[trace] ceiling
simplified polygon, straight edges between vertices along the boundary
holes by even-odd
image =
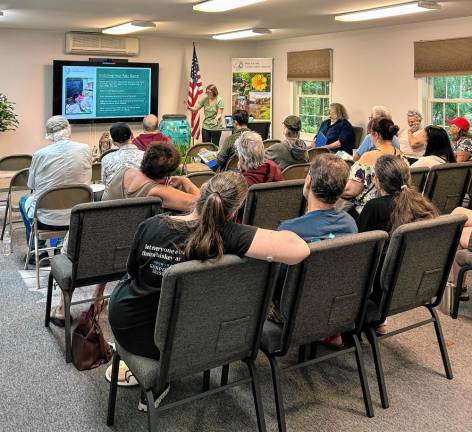
[[[257,39],[274,39],[371,28],[383,26],[459,17],[472,15],[471,0],[440,0],[442,10],[400,17],[356,23],[342,23],[334,21],[334,14],[393,4],[404,3],[406,0],[267,0],[258,4],[223,13],[213,14],[194,12],[192,6],[196,0],[0,0],[0,8],[6,15],[0,18],[0,28],[43,29],[93,31],[132,20],[154,20],[157,24],[157,29],[146,32],[158,36],[202,39],[211,37],[211,34],[256,27],[273,29],[272,35],[260,37]]]

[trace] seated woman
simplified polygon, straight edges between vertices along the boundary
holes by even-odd
[[[412,168],[421,167],[431,168],[436,165],[451,162],[456,162],[456,158],[453,151],[447,132],[441,127],[437,126],[428,126],[424,129],[426,136],[426,147],[424,155],[411,165]]]
[[[352,154],[355,143],[355,136],[353,128],[349,121],[347,112],[344,106],[339,103],[332,103],[329,107],[329,118],[321,123],[318,133],[323,133],[327,139],[327,143],[324,147],[329,149],[330,151],[335,152],[339,150],[342,150],[350,154]]]
[[[400,128],[387,118],[377,118],[372,121],[371,130],[371,134],[375,149],[364,153],[359,160],[352,165],[350,177],[343,194],[342,198],[349,200],[353,207],[349,213],[356,218],[361,211],[364,205],[371,199],[377,196],[374,182],[375,172],[374,167],[378,158],[386,154],[402,157],[402,153],[393,145],[392,140]],[[407,160],[403,158],[403,163],[409,167]]]
[[[109,319],[114,336],[120,345],[129,352],[149,358],[158,359],[160,354],[154,342],[154,330],[159,301],[163,273],[170,265],[189,260],[197,260],[220,259],[224,253],[291,264],[297,264],[309,255],[309,248],[303,239],[289,231],[272,231],[250,226],[236,224],[232,220],[246,198],[248,184],[238,172],[224,172],[216,175],[203,185],[194,211],[188,215],[172,216],[158,215],[143,222],[139,227],[132,245],[127,267],[128,275],[115,289],[110,300]],[[141,401],[138,409],[146,410],[145,404]],[[149,250],[156,251],[154,258],[149,256]],[[165,259],[159,251],[165,250]]]
[[[434,205],[425,198],[411,184],[410,170],[400,158],[390,155],[384,155],[379,158],[375,165],[375,184],[379,197],[371,199],[365,206],[357,220],[357,225],[360,232],[376,230],[383,230],[391,233],[400,226],[407,223],[435,218],[439,215]],[[382,304],[383,294],[379,284],[380,272],[378,272],[376,278],[373,291],[370,297],[370,307],[374,310],[378,309],[378,305]],[[376,328],[378,335],[387,333],[386,321]],[[382,264],[384,256],[381,260]]]
[[[176,170],[180,163],[180,155],[174,145],[168,142],[152,142],[144,153],[140,169],[127,168],[114,175],[103,194],[102,201],[107,200],[151,196],[161,198],[163,208],[179,211],[191,211],[200,193],[198,188],[186,177],[171,177],[172,172]]]

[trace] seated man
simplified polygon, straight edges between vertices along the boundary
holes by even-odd
[[[426,135],[424,129],[421,128],[422,116],[417,110],[409,110],[407,113],[407,121],[408,127],[401,132],[399,136],[400,149],[411,164],[415,162],[424,154],[426,146]]]
[[[292,115],[286,118],[283,123],[284,127],[284,134],[285,138],[282,142],[273,144],[265,152],[267,159],[272,160],[283,170],[289,166],[296,164],[308,163],[309,160],[306,143],[300,137],[300,132],[302,125],[300,118],[296,116]]]
[[[235,145],[239,158],[239,168],[246,181],[249,186],[260,183],[275,182],[284,180],[279,167],[271,160],[265,161],[264,146],[261,136],[257,133],[252,131],[248,131],[241,134],[236,141]]]
[[[282,222],[278,227],[279,231],[287,230],[296,233],[308,243],[320,241],[357,233],[358,231],[356,223],[353,218],[344,211],[335,209],[336,202],[342,194],[349,177],[349,167],[344,160],[333,154],[320,154],[311,165],[304,185],[303,194],[307,201],[307,209],[305,215]],[[284,318],[278,309],[285,270],[281,267],[276,290],[274,294],[274,305],[271,309],[269,319],[276,322],[283,322]],[[342,347],[342,340],[340,335],[334,335],[323,342],[339,347]]]
[[[151,114],[143,118],[143,129],[144,133],[133,139],[132,143],[140,150],[145,151],[148,146],[151,142],[171,142],[170,138],[163,134],[158,130],[158,119],[155,115]]]
[[[29,170],[28,187],[33,191],[31,195],[25,195],[20,199],[19,206],[22,217],[26,227],[26,237],[28,242],[30,235],[32,221],[38,197],[44,192],[60,185],[83,184],[90,184],[92,173],[91,156],[89,146],[71,140],[71,130],[69,122],[63,116],[54,116],[46,121],[46,138],[52,143],[33,154],[32,162]],[[38,217],[40,223],[39,228],[62,230],[68,228],[70,217],[70,210],[45,210],[39,212]],[[47,251],[40,254],[40,259],[47,257]],[[34,256],[30,260],[30,264],[34,264]],[[44,247],[44,242],[40,242],[39,247]]]
[[[112,125],[110,129],[110,133],[113,144],[119,147],[117,151],[108,154],[101,160],[102,183],[107,187],[114,175],[121,171],[124,168],[138,168],[140,167],[144,152],[138,149],[137,146],[131,143],[132,136],[132,131],[126,123],[119,122]]]
[[[222,171],[226,170],[227,165],[230,159],[236,154],[235,145],[236,140],[241,136],[241,134],[250,130],[248,127],[248,119],[249,117],[247,111],[243,110],[236,110],[232,116],[233,120],[233,134],[226,138],[224,142],[221,146],[217,154],[217,160],[219,168]]]

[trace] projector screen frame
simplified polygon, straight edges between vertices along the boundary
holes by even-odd
[[[150,99],[150,114],[158,115],[159,77],[159,63],[126,62],[96,61],[82,61],[60,60],[53,60],[53,107],[52,111],[53,115],[62,115],[62,96],[63,74],[63,66],[85,66],[96,67],[119,68],[147,68],[151,70]],[[67,120],[72,124],[86,124],[103,123],[126,122],[132,123],[135,122],[142,122],[144,116],[139,117],[122,117],[114,118],[110,117],[102,118],[72,119]]]

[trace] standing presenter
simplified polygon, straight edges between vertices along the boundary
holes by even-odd
[[[198,112],[202,107],[204,111],[204,116],[202,126],[202,142],[211,142],[218,146],[220,139],[223,126],[223,121],[222,123],[224,103],[222,98],[218,94],[218,90],[216,86],[211,84],[206,87],[205,96],[193,107],[189,106],[188,102],[186,102],[187,109],[193,112]]]

